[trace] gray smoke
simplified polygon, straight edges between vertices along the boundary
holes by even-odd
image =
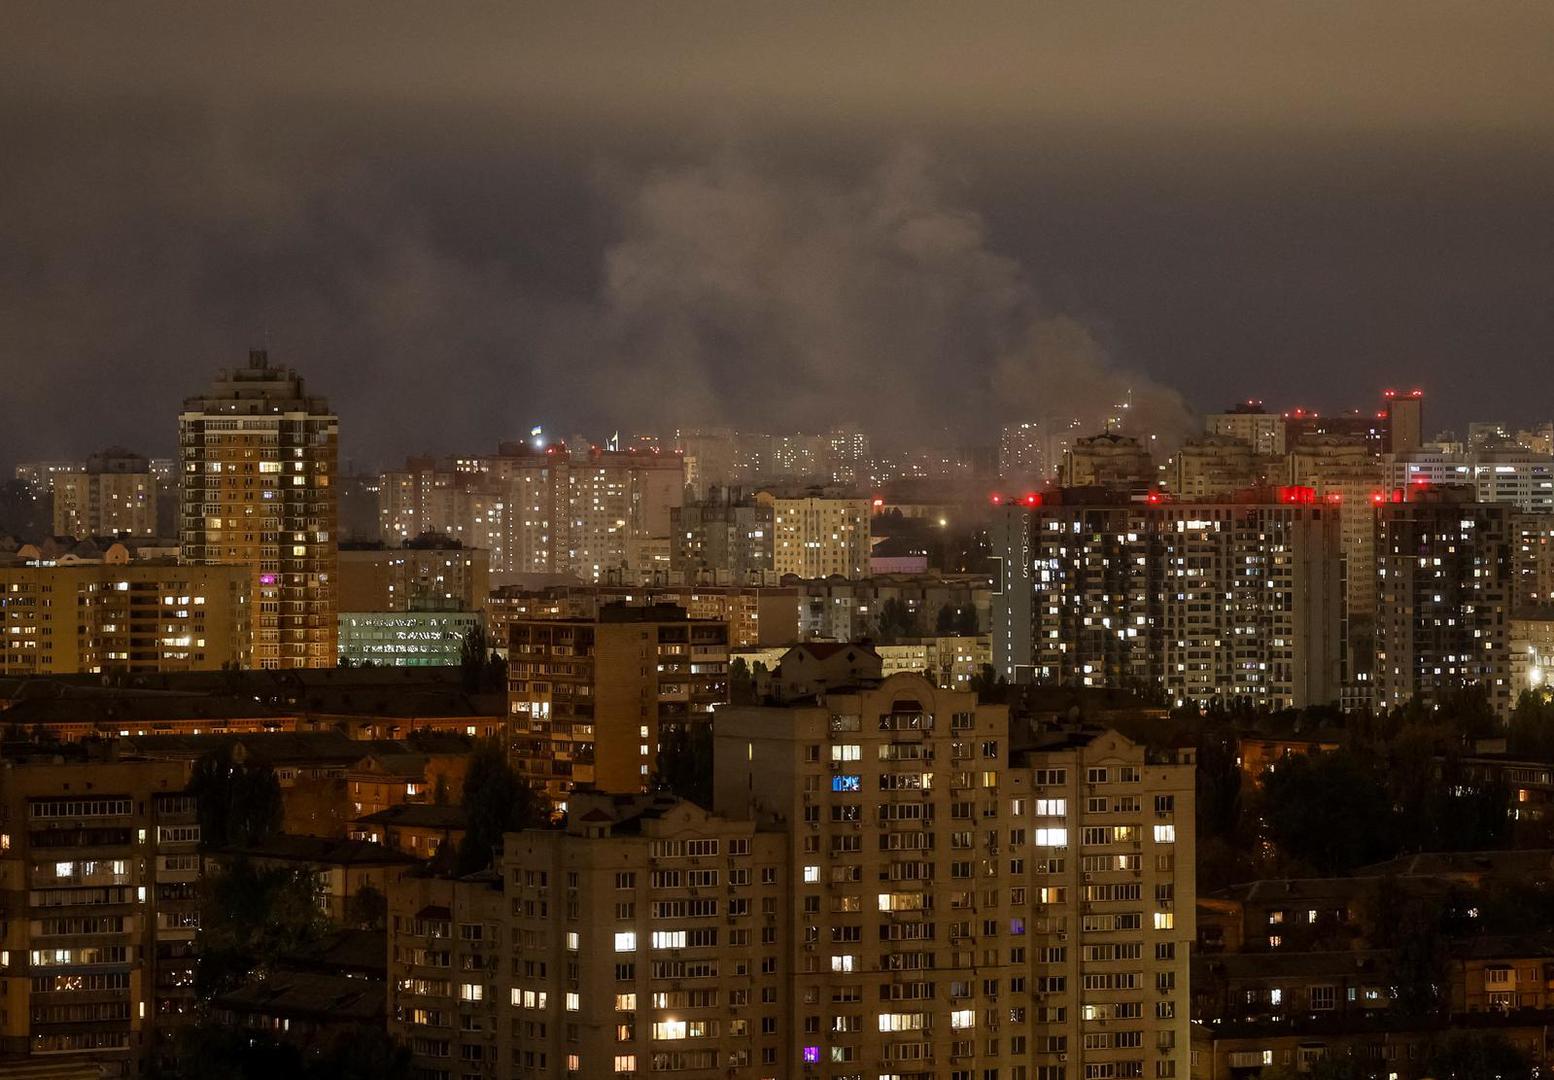
[[[591,370],[593,392],[647,425],[726,420],[767,430],[816,430],[831,422],[859,419],[880,434],[900,440],[942,436],[985,442],[993,437],[986,422],[1060,417],[1099,430],[1115,403],[1132,399],[1128,427],[1175,439],[1190,426],[1191,413],[1179,394],[1113,362],[1082,324],[1044,309],[1021,265],[992,249],[981,217],[946,200],[926,153],[910,147],[852,185],[765,170],[730,152],[707,164],[655,172],[639,185],[613,191],[623,231],[605,253],[602,286],[578,364]]]
[[[7,385],[0,407],[7,457],[78,456],[115,441],[155,454],[170,452],[180,400],[258,344],[303,372],[341,413],[345,455],[384,464],[410,452],[481,449],[545,421],[553,430],[638,431],[717,422],[766,431],[810,430],[854,419],[888,441],[991,442],[994,423],[1052,415],[1097,416],[1129,389],[1138,419],[1179,426],[1186,411],[1177,395],[1114,364],[1083,329],[1044,308],[1023,266],[997,250],[980,215],[948,199],[933,159],[919,148],[903,149],[864,173],[841,177],[727,148],[672,167],[552,161],[544,185],[555,205],[495,190],[460,153],[435,148],[388,173],[323,129],[275,138],[276,115],[238,112],[209,117],[207,137],[177,157],[165,154],[155,119],[112,117],[82,131],[46,124],[24,131],[0,200],[0,314]]]

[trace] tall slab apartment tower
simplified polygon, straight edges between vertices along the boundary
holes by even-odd
[[[336,608],[338,421],[324,398],[307,396],[302,378],[290,369],[271,366],[266,351],[251,351],[246,367],[220,372],[207,393],[186,399],[179,423],[182,478],[180,541],[182,560],[190,563],[247,566],[252,574],[251,606],[253,638],[247,666],[270,669],[335,666],[336,662]]]

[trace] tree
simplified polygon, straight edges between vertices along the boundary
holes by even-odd
[[[279,958],[300,952],[328,930],[329,924],[322,907],[322,890],[316,878],[307,871],[258,867],[245,856],[238,856],[220,873],[207,877],[201,885],[201,941],[195,987],[203,998],[222,991],[252,971],[270,969]]]
[[[690,726],[679,725],[661,730],[660,747],[656,767],[655,786],[708,809],[712,807],[713,737],[711,724],[701,723]]]
[[[472,753],[465,777],[461,804],[466,814],[466,834],[460,845],[456,865],[459,875],[473,873],[490,867],[506,833],[544,824],[546,812],[542,798],[511,766],[501,742],[495,738],[479,741]]]
[[[358,929],[383,931],[386,927],[388,906],[386,896],[378,889],[369,883],[362,886],[348,899],[345,911],[345,917],[347,924]]]
[[[948,635],[955,632],[957,621],[957,613],[955,608],[946,601],[939,609],[936,620],[936,633],[940,635]]]
[[[195,765],[188,789],[197,798],[202,840],[208,846],[248,847],[258,843],[282,827],[283,804],[278,781],[270,767],[234,762],[230,744],[202,756]]]
[[[890,597],[882,603],[876,616],[874,632],[877,639],[886,644],[891,644],[901,638],[918,636],[919,630],[917,616],[906,603],[897,597]]]
[[[248,1029],[231,1029],[205,1023],[180,1025],[177,1037],[177,1075],[183,1080],[268,1080],[279,1075],[304,1080],[406,1080],[412,1075],[410,1056],[405,1048],[393,1042],[382,1028],[356,1027],[306,1051],[292,1043],[280,1042],[264,1033]]]
[[[1287,857],[1306,864],[1322,875],[1341,875],[1366,862],[1386,857],[1394,852],[1394,811],[1371,763],[1349,750],[1291,757],[1263,774],[1260,811],[1268,839]]]
[[[1009,695],[1009,685],[1006,679],[990,664],[984,664],[978,673],[973,675],[968,682],[968,688],[976,695],[979,702],[986,704],[999,704],[1006,703]]]
[[[730,703],[734,705],[751,705],[755,703],[755,690],[753,677],[749,666],[742,657],[736,657],[729,665],[729,691]]]
[[[1508,752],[1517,759],[1554,763],[1554,695],[1547,687],[1534,690],[1525,690],[1518,699],[1510,718],[1508,733]]]
[[[1524,1080],[1533,1074],[1531,1062],[1503,1036],[1495,1033],[1475,1032],[1455,1032],[1444,1035],[1432,1048],[1426,1061],[1425,1075],[1442,1080]]]
[[[490,647],[483,622],[478,622],[466,633],[461,646],[460,662],[462,687],[466,693],[497,692],[506,688],[507,661]]]
[[[980,626],[976,608],[969,604],[960,608],[957,615],[955,630],[957,634],[964,636],[973,636],[980,633]]]
[[[460,663],[462,687],[468,693],[478,692],[483,686],[488,653],[485,627],[483,621],[477,621],[466,634],[462,642]]]

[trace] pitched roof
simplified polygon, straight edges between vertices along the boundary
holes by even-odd
[[[409,855],[369,841],[287,834],[277,834],[254,846],[241,849],[232,848],[222,849],[225,854],[242,855],[269,860],[347,866],[367,866],[412,865],[421,861]]]
[[[402,803],[356,819],[356,824],[378,825],[396,827],[462,830],[467,827],[467,818],[462,808],[457,806],[420,803]]]

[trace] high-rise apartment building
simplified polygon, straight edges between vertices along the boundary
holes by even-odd
[[[253,665],[262,668],[333,667],[336,663],[336,491],[338,423],[324,398],[306,395],[303,379],[292,370],[271,366],[265,351],[250,351],[247,367],[221,372],[206,394],[186,399],[179,423],[182,470],[181,558],[187,563],[247,566],[252,579]]]
[[[1237,437],[1225,435],[1206,435],[1186,440],[1173,457],[1168,477],[1170,491],[1180,499],[1198,501],[1230,498],[1266,482],[1271,458],[1255,452],[1250,444]]]
[[[1514,573],[1515,510],[1507,505],[1474,502],[1471,487],[1410,490],[1407,501],[1382,505],[1378,515],[1377,551],[1378,573],[1375,673],[1376,706],[1387,710],[1416,697],[1431,702],[1443,690],[1469,683],[1484,686],[1495,709],[1505,716],[1514,702],[1509,655]]]
[[[706,498],[713,488],[725,488],[732,482],[736,471],[736,436],[733,429],[724,427],[678,429],[675,434],[674,446],[685,462],[685,483],[697,500]]]
[[[1507,503],[1521,510],[1539,513],[1554,513],[1554,457],[1521,450],[1481,450],[1462,453],[1416,451],[1390,458],[1389,481],[1392,486],[1402,488],[1452,486],[1471,486],[1478,502]]]
[[[0,868],[4,881],[3,960],[6,1007],[0,1015],[0,1056],[44,1063],[108,1066],[112,1074],[131,1077],[145,1074],[161,1034],[193,1007],[194,941],[198,926],[199,824],[195,798],[185,794],[186,765],[175,762],[82,760],[61,761],[51,753],[47,757],[10,759],[0,773]]]
[[[832,429],[826,437],[826,450],[828,478],[831,483],[842,484],[868,483],[867,470],[870,458],[870,438],[857,424],[849,423]]]
[[[771,508],[773,523],[773,571],[779,575],[792,574],[805,578],[829,577],[860,578],[869,574],[871,504],[869,499],[812,493],[792,494],[764,491],[756,496],[757,503]]]
[[[1358,437],[1317,435],[1303,437],[1287,454],[1287,484],[1312,488],[1319,500],[1337,506],[1346,570],[1347,606],[1351,642],[1358,636],[1368,640],[1375,609],[1376,590],[1375,530],[1377,505],[1391,497],[1384,460],[1371,454],[1368,445]],[[1364,669],[1369,669],[1369,649],[1367,644],[1353,660]]]
[[[386,472],[380,478],[378,494],[380,535],[386,544],[401,543],[426,533],[436,533],[467,541],[466,530],[456,502],[456,495],[466,477],[453,469],[452,463],[441,463],[435,458],[408,458],[403,469]]]
[[[995,666],[1007,679],[1077,686],[1156,686],[1179,702],[1241,697],[1278,709],[1338,701],[1343,663],[1343,598],[1339,519],[1334,507],[1316,504],[1309,488],[1287,493],[1299,503],[1111,504],[1068,503],[1009,508],[994,522],[993,547],[1001,565],[992,618]]]
[[[1247,444],[1256,453],[1262,455],[1279,455],[1285,452],[1285,420],[1283,416],[1266,412],[1261,401],[1250,400],[1244,403],[1239,403],[1226,412],[1206,415],[1205,420],[1205,434],[1233,437]]]
[[[251,576],[241,567],[183,565],[167,560],[56,565],[0,565],[0,673],[8,675],[74,674],[118,671],[135,673],[218,670],[228,665],[247,666],[251,645]]]
[[[409,879],[390,887],[391,1033],[409,1047],[417,1077],[440,1080],[495,1076],[533,1078],[674,1075],[778,1079],[792,1074],[783,952],[790,924],[785,835],[757,831],[750,821],[729,821],[671,796],[578,794],[564,828],[508,834],[497,872],[461,880]]]
[[[1187,953],[1193,932],[1191,763],[1155,759],[1117,734],[1090,730],[1013,750],[1006,709],[978,704],[973,694],[940,689],[918,676],[901,674],[874,685],[834,689],[801,705],[720,709],[715,731],[714,810],[786,834],[791,918],[778,968],[786,970],[789,1076],[934,1078],[1098,1076],[1187,1076]]]
[[[1518,615],[1554,611],[1554,515],[1538,514],[1517,514],[1513,523],[1513,558],[1514,578],[1511,595],[1511,610]]]
[[[89,457],[83,471],[61,473],[53,478],[53,530],[56,535],[77,537],[127,535],[136,536],[154,536],[157,532],[157,480],[151,473],[148,459],[117,446]]]
[[[671,510],[683,503],[686,480],[684,459],[679,455],[634,450],[615,451],[586,447],[573,453],[560,444],[537,448],[528,444],[505,443],[489,458],[441,462],[430,459],[411,459],[404,470],[384,473],[380,491],[380,512],[385,540],[411,539],[423,532],[439,532],[490,552],[491,570],[499,582],[525,574],[570,574],[585,581],[625,583],[668,579]]]
[[[1422,417],[1423,393],[1417,389],[1403,395],[1390,390],[1385,393],[1383,414],[1387,432],[1386,451],[1393,454],[1404,454],[1416,451],[1423,445],[1423,421]]]
[[[407,880],[389,887],[392,1027],[427,1080],[493,1075],[532,1078],[674,1074],[694,1077],[940,1080],[1189,1077],[1187,955],[1195,930],[1192,755],[1149,752],[1112,731],[1071,729],[1012,747],[1007,711],[903,673],[790,705],[719,710],[712,813],[668,795],[576,793],[565,826],[508,835],[497,873],[451,882]]]
[[[1123,493],[1142,493],[1154,485],[1156,473],[1148,450],[1133,437],[1108,431],[1098,435],[1078,438],[1063,459],[1062,482],[1067,487],[1104,487]]]
[[[1039,484],[1057,472],[1048,448],[1047,426],[1039,421],[1005,425],[1001,430],[998,451],[997,472],[1000,477],[1013,482]]]
[[[773,510],[771,506],[744,500],[733,489],[713,489],[705,500],[671,508],[670,571],[675,580],[686,583],[731,584],[758,583],[773,574]]]
[[[524,1026],[507,997],[511,959],[508,948],[509,916],[500,873],[488,872],[465,879],[407,876],[387,888],[388,944],[388,1026],[390,1035],[410,1052],[413,1074],[420,1080],[459,1080],[513,1075],[515,1032],[522,1038]]]
[[[564,804],[574,787],[587,784],[603,791],[626,793],[646,790],[655,768],[661,739],[672,727],[685,730],[710,723],[713,705],[728,701],[729,625],[724,621],[688,619],[684,609],[666,605],[644,607],[613,605],[601,609],[597,618],[518,619],[509,624],[509,744],[515,765],[555,803]]]

